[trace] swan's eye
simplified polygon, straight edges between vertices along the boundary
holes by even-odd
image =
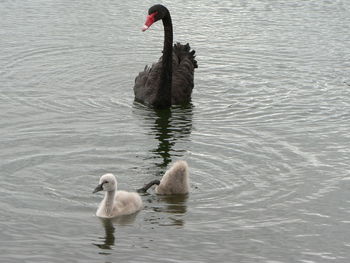
[[[107,184],[109,182],[107,181],[103,181],[103,184]]]

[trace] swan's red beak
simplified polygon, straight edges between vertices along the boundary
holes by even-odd
[[[155,17],[157,14],[157,12],[155,12],[147,16],[144,26],[143,25],[142,30],[143,32],[147,30],[155,21]]]

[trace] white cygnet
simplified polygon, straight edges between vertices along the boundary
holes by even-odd
[[[114,175],[109,173],[102,176],[101,177],[98,185],[93,192],[94,193],[101,191],[106,191],[104,198],[100,204],[97,210],[96,215],[103,218],[111,218],[123,215],[127,215],[132,214],[142,209],[143,206],[141,198],[137,193],[133,192],[121,191],[117,191],[117,181]]]
[[[185,194],[189,193],[189,187],[190,189],[189,181],[189,177],[188,166],[186,161],[176,161],[172,166],[163,176],[161,180],[154,180],[147,184],[142,188],[137,191],[140,192],[145,192],[152,186],[156,184],[155,192],[162,195],[181,194]]]

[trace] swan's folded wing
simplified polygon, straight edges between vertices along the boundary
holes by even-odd
[[[190,47],[189,44],[185,45],[182,45],[178,43],[174,45],[173,54],[173,64],[172,87],[172,104],[182,104],[190,101],[192,90],[194,86],[193,77],[194,79],[194,69],[197,68],[197,62],[194,55],[195,51],[194,50],[190,51]]]
[[[194,69],[197,68],[197,62],[195,59],[195,51],[190,48],[189,44],[183,45],[177,43],[173,46],[172,75],[172,105],[178,105],[188,103],[191,99],[191,95],[194,84],[193,79],[194,73]],[[154,64],[150,67],[146,66],[144,70],[136,77],[134,86],[135,100],[149,105],[153,105],[157,98],[156,97],[158,93],[157,90],[159,87],[162,64],[162,56],[158,62]]]
[[[152,67],[146,66],[144,70],[145,71],[140,72],[138,76],[135,78],[134,91],[135,96],[135,100],[143,103],[151,105],[153,100],[156,93],[157,84],[160,81],[161,63],[159,62],[154,64],[153,63]]]
[[[134,86],[135,96],[137,92],[141,91],[142,88],[146,85],[148,77],[150,73],[151,69],[152,68],[147,65],[146,65],[143,71],[139,72],[139,75],[135,78],[135,82]]]

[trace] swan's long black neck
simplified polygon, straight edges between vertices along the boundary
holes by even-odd
[[[172,56],[173,34],[172,22],[169,10],[162,20],[164,28],[164,43],[163,50],[162,65],[162,69],[160,79],[160,86],[158,91],[157,98],[158,98],[156,108],[167,108],[171,106],[171,97],[172,75]]]

